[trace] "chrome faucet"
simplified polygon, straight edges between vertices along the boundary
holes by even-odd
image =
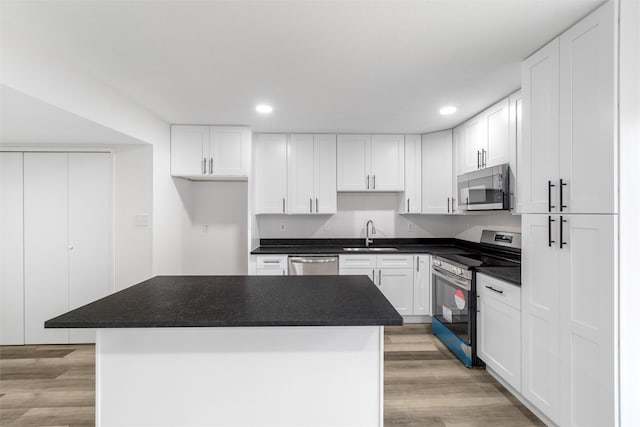
[[[369,231],[369,225],[371,225],[371,234],[376,234],[376,231],[375,226],[372,220],[368,220],[365,227],[365,245],[368,249],[369,245],[374,241],[368,236],[370,236]]]

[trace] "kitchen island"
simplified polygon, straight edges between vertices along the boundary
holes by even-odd
[[[158,276],[45,322],[47,328],[96,328],[96,424],[100,426],[133,425],[173,426],[177,425],[292,426],[313,425],[332,426],[383,426],[383,326],[402,324],[402,318],[372,282],[366,276],[298,276],[274,277],[252,276]]]

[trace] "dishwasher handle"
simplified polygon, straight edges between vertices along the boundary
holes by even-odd
[[[328,257],[324,258],[316,257],[312,258],[296,257],[289,257],[289,262],[294,263],[333,263],[337,262],[338,258],[336,257]]]

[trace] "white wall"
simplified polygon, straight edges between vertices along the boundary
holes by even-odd
[[[153,177],[153,146],[146,144],[136,145],[119,146],[114,149],[114,194],[115,198],[114,209],[114,226],[115,232],[114,261],[115,289],[120,290],[146,279],[152,276],[153,261],[152,256],[152,241]],[[149,226],[136,226],[136,215],[149,215]]]
[[[619,217],[620,255],[619,297],[620,353],[620,426],[640,426],[640,365],[637,358],[640,353],[640,330],[638,326],[637,306],[640,299],[640,286],[638,286],[638,257],[640,253],[640,199],[638,166],[640,162],[640,2],[636,0],[620,0],[620,66],[619,97],[620,103],[620,132],[619,136],[620,152],[620,213]]]
[[[374,221],[377,233],[374,238],[406,237],[410,238],[427,237],[449,237],[451,233],[450,221],[446,216],[430,215],[401,215],[397,213],[399,193],[378,193],[374,194],[354,193],[339,193],[338,198],[338,212],[334,215],[261,215],[257,217],[257,225],[260,238],[364,238],[364,229],[366,222],[370,219]],[[283,223],[286,230],[280,230]]]
[[[479,242],[481,236],[482,230],[487,229],[500,231],[521,232],[521,216],[517,215],[513,215],[507,212],[493,212],[485,214],[477,214],[475,213],[455,216],[451,217],[452,221],[451,237],[474,242]]]
[[[184,274],[221,275],[240,275],[247,274],[248,233],[247,214],[247,182],[189,182],[190,192],[185,204],[187,213],[187,220],[183,227],[183,253],[182,258]]]

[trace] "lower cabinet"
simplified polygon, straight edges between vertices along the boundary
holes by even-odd
[[[521,295],[519,286],[513,285],[482,274],[477,273],[477,296],[478,300],[477,327],[478,356],[495,372],[514,389],[521,393],[521,372],[522,368],[521,359]]]
[[[282,276],[288,274],[288,263],[287,265],[288,255],[260,255],[255,257],[256,265],[256,275],[269,276]]]
[[[429,255],[340,255],[340,275],[367,275],[380,289],[400,314],[405,316],[430,314],[430,292]]]

